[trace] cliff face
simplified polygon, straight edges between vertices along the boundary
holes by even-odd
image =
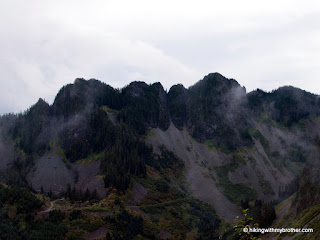
[[[65,191],[67,184],[76,185],[80,188],[97,188],[101,196],[105,196],[104,185],[124,189],[129,186],[130,176],[143,176],[147,175],[146,166],[154,166],[156,160],[162,146],[171,151],[185,163],[184,173],[191,193],[201,200],[216,204],[216,212],[230,220],[237,212],[241,201],[259,199],[267,201],[283,199],[297,190],[292,183],[302,176],[301,185],[313,180],[319,171],[320,107],[320,97],[293,87],[283,87],[270,93],[259,90],[249,93],[234,80],[225,78],[220,73],[212,73],[188,89],[176,84],[167,93],[159,82],[149,85],[143,82],[133,82],[119,91],[97,80],[76,79],[74,83],[65,86],[59,91],[53,104],[49,105],[41,99],[23,114],[1,116],[0,168],[3,181],[8,181],[9,176],[7,172],[18,172],[13,166],[19,155],[25,170],[21,173],[28,184],[37,190],[42,186],[44,190]],[[304,168],[313,165],[313,174],[302,173]],[[300,190],[300,202],[305,202],[304,195]],[[227,207],[223,208],[223,203],[227,203]]]

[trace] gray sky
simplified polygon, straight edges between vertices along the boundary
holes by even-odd
[[[320,95],[320,5],[318,1],[272,0],[264,1],[260,0],[188,1],[163,0],[159,1],[147,0],[95,0],[89,1],[75,0],[27,0],[0,0],[0,113],[17,112],[27,109],[41,97],[51,104],[58,90],[64,85],[72,82],[78,77],[98,79],[114,87],[122,87],[134,80],[140,80],[150,83],[160,81],[167,90],[174,84],[181,83],[188,88],[210,72],[219,72],[226,77],[235,79],[249,91],[259,88],[269,91],[284,85],[292,85]]]

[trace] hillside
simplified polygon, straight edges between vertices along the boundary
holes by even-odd
[[[36,238],[33,233],[41,230],[32,230],[36,221],[45,221],[48,226],[57,219],[62,228],[58,236],[52,229],[52,239],[92,239],[103,236],[109,239],[192,239],[238,239],[231,226],[235,217],[245,208],[250,208],[254,221],[265,227],[275,224],[290,226],[312,210],[313,218],[303,222],[305,227],[318,221],[320,198],[319,184],[320,168],[320,97],[297,88],[286,86],[270,92],[258,90],[249,93],[235,80],[226,78],[218,73],[211,73],[189,88],[174,84],[167,93],[160,83],[148,84],[141,82],[133,82],[120,90],[94,79],[89,80],[79,79],[61,88],[51,106],[41,99],[22,114],[7,114],[0,117],[0,180],[5,185],[1,188],[5,197],[13,186],[33,191],[46,207],[42,211],[38,205],[22,213],[16,211],[17,204],[11,204],[7,197],[0,200],[0,205],[8,226],[22,239],[27,236],[31,239]],[[32,229],[25,232],[13,222],[18,218]],[[317,233],[309,234],[310,239],[315,239],[320,233],[316,228]],[[39,213],[48,217],[38,218]],[[285,223],[281,222],[285,215]]]

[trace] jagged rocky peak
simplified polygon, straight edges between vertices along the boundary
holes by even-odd
[[[147,90],[148,92],[149,86],[149,85],[142,81],[135,81],[131,83],[126,87],[123,89],[130,95],[136,97],[140,97],[144,95]]]
[[[95,106],[107,105],[113,108],[117,109],[119,104],[119,91],[100,81],[95,79],[86,80],[81,78],[77,78],[74,82],[74,84],[68,84],[61,88],[57,95],[53,104],[53,113],[56,115],[62,115],[66,117],[73,115],[73,114],[86,111],[87,112],[91,110]]]
[[[157,102],[158,102],[159,110],[159,125],[158,125],[162,130],[166,130],[169,127],[170,123],[170,115],[168,105],[168,96],[161,83],[159,82],[158,82],[151,85],[151,91],[153,91]]]
[[[151,85],[151,89],[156,92],[155,93],[159,100],[160,104],[164,107],[168,106],[167,105],[167,94],[162,85],[160,82],[156,82],[158,83],[154,83]]]
[[[184,94],[188,91],[187,90],[182,84],[178,84],[174,85],[170,88],[169,93],[170,95],[170,93],[174,95],[179,95]]]
[[[43,99],[41,98],[40,97],[35,105],[43,107],[44,106],[49,106],[49,104]]]
[[[77,78],[74,80],[74,84],[79,84],[84,83],[87,81],[83,78]]]
[[[155,82],[157,83],[153,83],[151,86],[156,90],[160,92],[165,92],[163,87],[161,83],[159,82]]]
[[[213,109],[219,107],[219,106],[224,107],[245,101],[247,97],[245,88],[240,86],[240,85],[236,80],[232,79],[225,78],[225,77],[218,73],[211,73],[205,77],[197,83],[189,88],[188,92],[191,104],[196,104],[199,108],[199,104],[204,107]]]
[[[166,96],[166,92],[163,87],[161,83],[159,82],[154,83],[149,85],[146,83],[142,81],[135,81],[131,83],[128,86],[123,88],[124,92],[125,92],[130,95],[136,97],[142,97],[147,95],[148,94],[152,94],[161,98],[163,98]]]
[[[35,104],[29,109],[29,113],[45,114],[49,112],[50,108],[49,104],[46,101],[41,98],[39,98],[39,99],[36,104]]]
[[[178,84],[171,87],[168,94],[169,108],[171,119],[174,124],[177,128],[181,130],[186,123],[188,118],[188,113],[187,115],[188,109],[187,103],[188,101],[188,92],[186,88],[181,84]]]
[[[262,97],[268,94],[263,90],[258,88],[257,89],[252,91],[248,93],[248,96],[255,96]]]
[[[99,80],[92,78],[88,80],[86,80],[82,78],[76,78],[73,85],[72,86],[77,88],[81,88],[82,87],[91,89],[95,90],[97,90],[93,88],[98,88],[103,86],[107,86],[110,87],[110,86],[104,83]]]
[[[203,78],[203,80],[201,80],[194,85],[190,87],[190,89],[199,88],[204,88],[208,91],[212,91],[212,90],[216,92],[221,91],[227,91],[235,87],[241,87],[239,83],[235,80],[233,79],[229,79],[225,77],[219,73],[210,73]],[[245,89],[243,86],[243,90],[245,93]]]
[[[272,96],[272,94],[277,97],[284,98],[290,98],[295,100],[296,101],[301,101],[307,103],[305,104],[317,105],[315,104],[320,104],[319,100],[319,96],[316,95],[311,93],[307,92],[304,90],[291,86],[283,86],[285,87],[281,87],[276,90],[274,90],[271,94]]]
[[[169,100],[170,102],[174,102],[177,101],[181,103],[186,101],[187,97],[187,94],[188,90],[181,84],[176,84],[178,85],[173,85],[170,89],[168,93]]]
[[[94,90],[98,90],[98,88],[100,88],[104,86],[106,86],[111,87],[107,85],[98,80],[94,79],[86,80],[82,78],[76,78],[73,84],[68,84],[62,87],[58,93],[56,97],[56,99],[70,97],[80,96],[86,93],[90,90],[90,91]]]
[[[272,119],[283,124],[288,127],[311,115],[319,116],[320,112],[320,102],[318,96],[295,87],[289,86],[284,86],[270,92],[265,92],[259,89],[248,94],[249,107],[255,111],[260,112],[268,112]]]
[[[205,77],[193,86],[189,87],[188,92],[190,97],[190,101],[197,104],[208,105],[207,107],[214,108],[221,106],[226,106],[235,103],[245,102],[247,98],[246,92],[245,88],[240,86],[240,85],[236,80],[232,79],[225,78],[225,77],[218,73],[211,73]]]

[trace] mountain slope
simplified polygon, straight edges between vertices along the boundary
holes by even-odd
[[[176,84],[167,93],[159,82],[149,85],[143,82],[133,82],[119,91],[97,80],[76,79],[74,83],[64,86],[57,95],[53,104],[49,105],[41,99],[23,114],[10,114],[1,116],[0,169],[2,182],[27,186],[38,192],[51,193],[70,197],[70,188],[83,193],[87,189],[95,192],[100,199],[108,197],[112,188],[127,193],[134,190],[132,183],[140,184],[147,194],[142,197],[138,206],[130,206],[146,216],[151,213],[150,207],[169,202],[182,201],[189,210],[189,197],[211,204],[219,217],[230,222],[239,214],[241,208],[260,199],[267,202],[284,200],[294,192],[298,192],[295,206],[299,212],[311,206],[319,204],[317,189],[306,190],[310,183],[315,183],[320,169],[319,162],[320,116],[320,97],[296,88],[286,86],[269,93],[259,90],[249,93],[233,79],[228,79],[217,73],[212,73],[188,89]],[[313,166],[311,172],[307,171],[308,166]],[[161,214],[159,221],[166,216]],[[172,228],[170,234],[175,234]],[[173,192],[170,196],[168,189]]]

